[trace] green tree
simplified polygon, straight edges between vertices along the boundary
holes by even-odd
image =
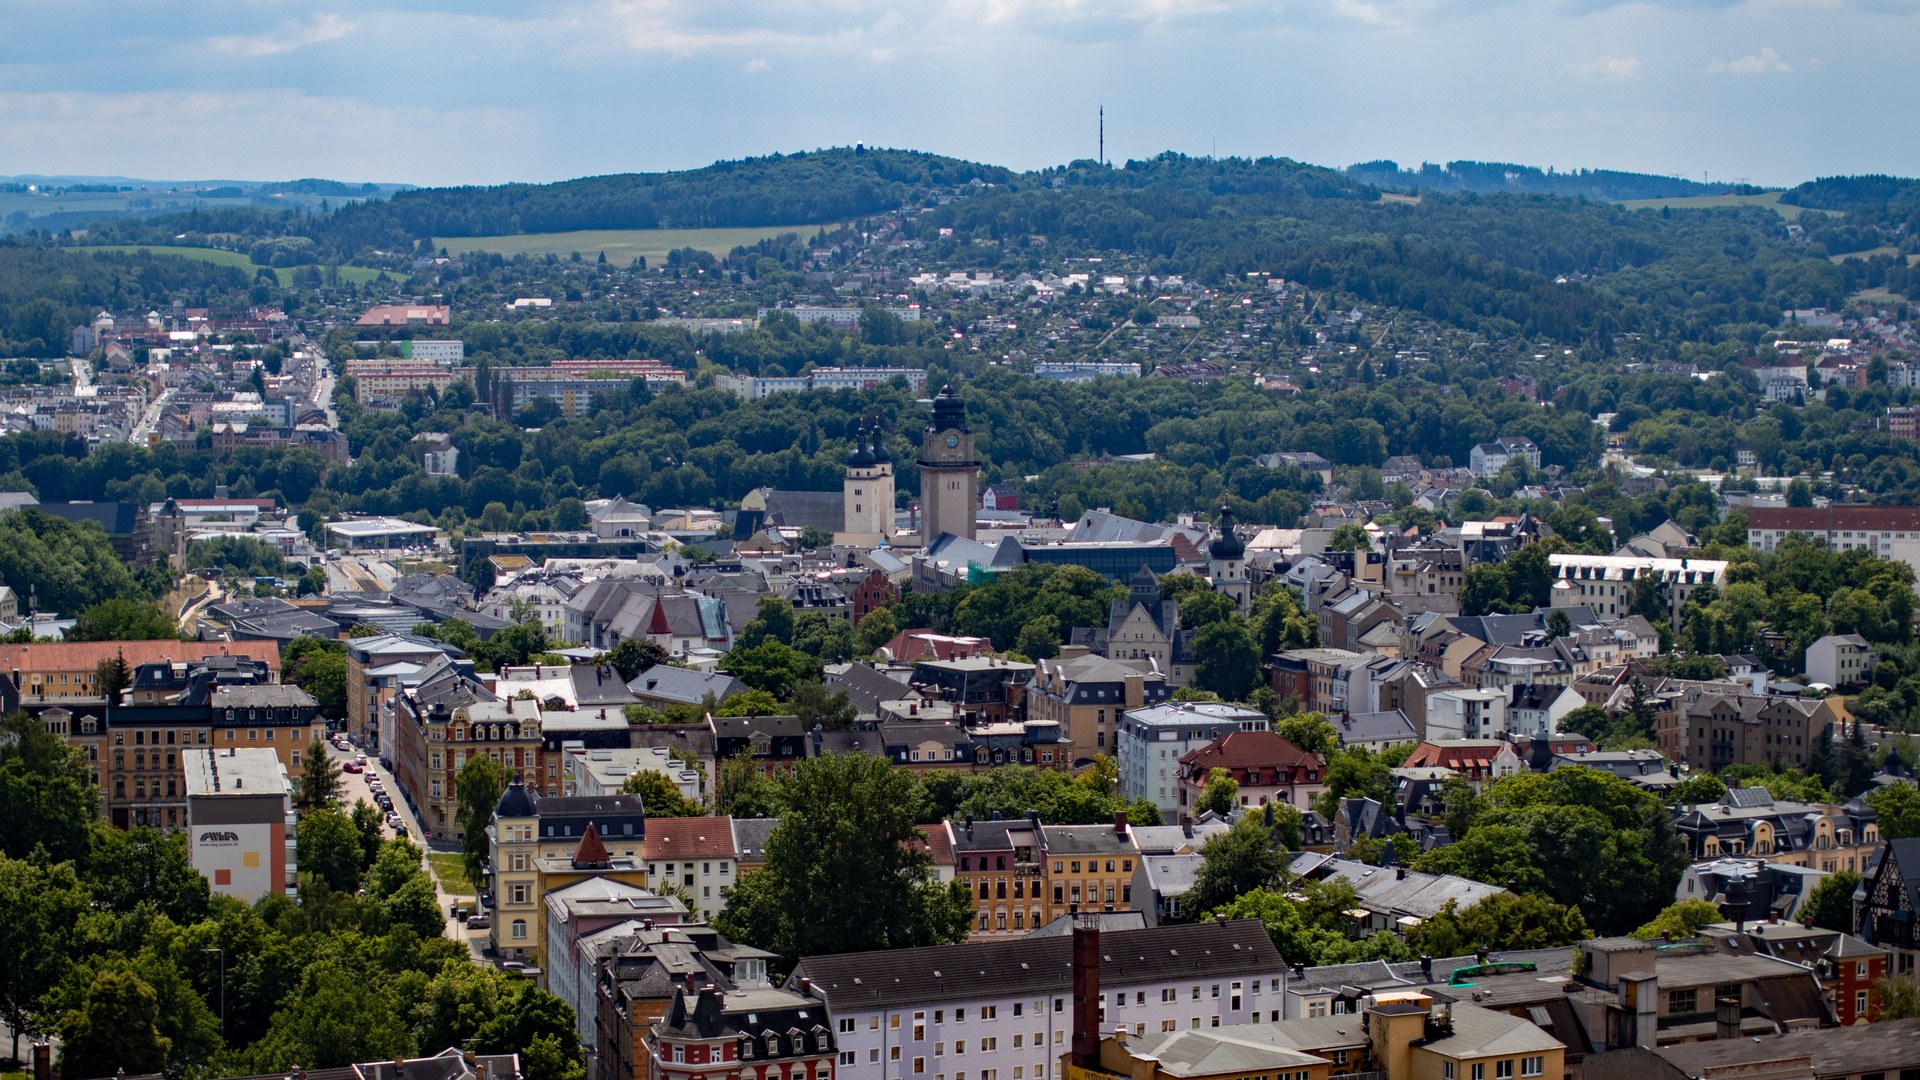
[[[1724,799],[1727,790],[1725,784],[1710,772],[1700,771],[1690,775],[1667,793],[1666,801],[1671,805],[1696,805],[1716,803]]]
[[[297,861],[302,875],[320,879],[336,892],[350,894],[358,887],[362,870],[362,852],[358,830],[349,818],[333,809],[311,810],[302,816],[297,827]]]
[[[1244,816],[1232,829],[1209,837],[1199,850],[1203,861],[1195,877],[1195,883],[1182,904],[1193,913],[1210,911],[1229,903],[1243,894],[1278,882],[1287,866],[1287,855],[1260,818],[1250,813]],[[1287,806],[1286,811],[1293,816],[1297,827],[1298,813]]]
[[[1564,609],[1557,608],[1552,610],[1548,617],[1546,625],[1546,632],[1548,640],[1571,636],[1572,632],[1572,626],[1570,617]]]
[[[341,774],[324,739],[316,735],[305,751],[303,772],[300,783],[300,802],[305,809],[313,809],[331,806],[341,791]]]
[[[1672,904],[1661,910],[1653,919],[1634,930],[1631,936],[1643,939],[1650,939],[1666,935],[1674,939],[1688,939],[1696,935],[1702,927],[1723,921],[1723,915],[1717,906],[1705,900],[1689,899]]]
[[[1800,508],[1808,508],[1814,505],[1812,488],[1805,479],[1795,479],[1789,485],[1787,495],[1787,503],[1789,507]]]
[[[797,719],[801,730],[812,731],[816,725],[827,731],[851,731],[860,713],[846,690],[830,691],[824,683],[804,682],[794,688],[788,709]]]
[[[1880,1022],[1920,1017],[1920,983],[1911,975],[1887,975],[1875,981],[1871,993],[1871,1008],[1870,1015],[1873,1021]]]
[[[962,882],[939,885],[932,872],[931,857],[917,841],[924,835],[914,826],[923,796],[914,775],[871,755],[831,755],[801,762],[783,787],[784,814],[769,838],[764,866],[746,874],[727,892],[727,906],[714,923],[727,936],[778,953],[788,964],[808,955],[962,942],[972,925],[973,901]]]
[[[12,1058],[19,1061],[19,1037],[48,1031],[47,998],[67,971],[79,922],[89,909],[89,896],[76,877],[71,862],[43,866],[31,861],[0,856],[0,1014],[13,1036]]]
[[[303,689],[314,698],[322,715],[335,721],[346,717],[347,659],[344,643],[311,638],[299,638],[287,646],[282,655],[282,675],[284,680]]]
[[[784,808],[784,787],[764,774],[751,754],[743,750],[718,763],[712,794],[713,812],[718,815],[746,818],[781,816]]]
[[[777,700],[785,700],[791,696],[796,686],[803,682],[823,680],[824,668],[820,660],[771,638],[754,647],[735,646],[720,662],[720,667],[754,689],[764,691]]]
[[[382,905],[390,927],[407,927],[421,938],[437,937],[444,931],[446,915],[440,906],[437,893],[432,882],[424,872],[407,879]]]
[[[26,858],[44,846],[46,859],[86,863],[92,846],[93,825],[98,813],[98,790],[92,785],[84,751],[67,743],[24,712],[17,712],[0,721],[0,852],[12,858]]]
[[[96,906],[125,914],[145,905],[178,924],[189,925],[206,918],[210,905],[210,889],[207,878],[189,864],[187,835],[182,832],[164,832],[143,827],[121,830],[102,822],[94,822],[91,856],[85,880]]]
[[[77,617],[75,626],[67,630],[66,639],[73,641],[107,641],[176,639],[180,637],[177,623],[153,603],[143,603],[122,599],[108,599],[85,609]]]
[[[858,655],[867,656],[875,654],[880,648],[888,644],[900,631],[892,608],[875,608],[860,619],[856,629],[856,649]]]
[[[1327,551],[1367,551],[1371,546],[1369,538],[1364,528],[1359,525],[1350,523],[1338,526],[1333,532],[1328,542]]]
[[[1244,624],[1236,619],[1211,623],[1198,631],[1193,649],[1197,660],[1194,682],[1199,688],[1215,692],[1228,701],[1243,701],[1258,682],[1262,659],[1258,647]]]
[[[310,964],[286,998],[286,1006],[273,1014],[268,1030],[247,1052],[248,1072],[282,1073],[297,1066],[308,1069],[349,1067],[352,1063],[414,1056],[418,1049],[393,1000],[391,990],[379,982],[371,983],[340,959],[329,957]]]
[[[383,829],[384,821],[381,811],[364,799],[357,799],[349,816],[359,838],[362,867],[372,866],[383,845]]]
[[[166,1068],[171,1043],[158,1031],[159,1003],[155,989],[131,971],[106,971],[96,974],[88,986],[82,1003],[62,1016],[57,1028],[62,1041],[60,1071],[64,1077],[108,1077],[123,1071],[127,1073],[156,1073]]]
[[[796,629],[796,618],[792,604],[779,596],[763,596],[756,601],[756,616],[743,627],[734,648],[753,648],[770,639],[784,645],[791,645]]]
[[[1061,628],[1058,619],[1052,615],[1039,615],[1027,622],[1021,629],[1013,644],[1013,651],[1034,660],[1050,659],[1057,655],[1061,641]]]
[[[622,680],[629,682],[645,671],[657,665],[670,662],[670,655],[665,648],[650,640],[635,638],[625,638],[602,658],[619,673]]]
[[[1865,800],[1876,812],[1880,835],[1885,841],[1920,836],[1920,790],[1905,784],[1892,784],[1866,795]]]
[[[1860,882],[1860,874],[1852,871],[1839,871],[1822,879],[1804,900],[1798,916],[1804,920],[1810,920],[1814,926],[1844,933],[1852,933],[1854,929],[1853,895]]]
[[[684,797],[664,773],[649,769],[628,777],[622,788],[623,793],[641,796],[641,804],[647,816],[655,818],[675,818],[704,816],[705,810],[700,804]]]
[[[1193,805],[1194,813],[1198,814],[1210,811],[1221,817],[1230,816],[1239,806],[1239,785],[1225,768],[1215,767],[1209,770],[1208,780]]]
[[[1321,713],[1299,713],[1279,721],[1275,726],[1276,732],[1299,749],[1328,759],[1340,749],[1339,736],[1332,724]]]
[[[124,657],[124,651],[120,650],[114,657],[104,659],[96,666],[95,677],[95,692],[106,699],[109,703],[117,705],[120,700],[120,693],[130,685],[132,680],[132,672]]]
[[[1441,911],[1410,933],[1410,945],[1429,956],[1459,956],[1473,952],[1478,943],[1497,951],[1558,948],[1592,936],[1578,908],[1561,905],[1536,894],[1497,893],[1462,911],[1455,900],[1449,900]]]
[[[456,817],[468,879],[472,881],[480,881],[488,851],[487,827],[492,821],[494,809],[507,786],[508,776],[505,767],[483,754],[473,753],[462,765],[455,776]]]

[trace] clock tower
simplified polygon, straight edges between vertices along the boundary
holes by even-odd
[[[974,436],[967,422],[965,405],[949,385],[943,387],[933,401],[931,424],[925,430],[919,467],[921,484],[922,525],[920,539],[924,547],[944,532],[974,540],[980,466],[974,457]]]

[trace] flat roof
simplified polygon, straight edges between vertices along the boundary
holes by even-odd
[[[191,749],[183,754],[186,788],[188,797],[286,795],[288,786],[286,772],[275,751],[263,748],[237,748],[233,749]]]
[[[430,534],[438,531],[437,527],[422,525],[392,517],[378,517],[355,520],[326,523],[327,530],[348,537],[385,536],[395,535]]]

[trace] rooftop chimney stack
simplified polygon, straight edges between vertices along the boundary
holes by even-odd
[[[1097,920],[1091,916],[1075,916],[1072,931],[1073,1029],[1071,1048],[1071,1062],[1077,1068],[1098,1069],[1100,1036],[1099,1026],[1100,984],[1100,934]]]

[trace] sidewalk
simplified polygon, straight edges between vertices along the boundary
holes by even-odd
[[[365,774],[342,773],[342,805],[349,813],[357,800],[364,799],[371,805],[375,800],[365,777],[378,776],[398,815],[408,831],[410,840],[425,851],[459,854],[459,845],[437,842],[430,848],[424,839],[425,833],[413,811],[399,793],[399,788],[390,772],[380,766],[377,757],[368,754]],[[466,944],[477,963],[488,963],[481,953],[488,939],[485,930],[468,930],[463,921],[457,922],[448,914],[456,902],[466,907],[477,907],[477,896],[462,897],[447,892],[423,854],[422,869],[434,885],[438,907],[443,917],[443,936]],[[337,763],[342,764],[353,760],[360,750],[341,752],[329,743],[329,747]],[[395,834],[392,828],[382,823],[383,838],[392,838]]]

